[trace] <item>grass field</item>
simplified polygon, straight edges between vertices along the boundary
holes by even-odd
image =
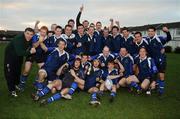
[[[19,94],[19,98],[13,99],[9,98],[5,78],[4,80],[3,65],[4,51],[5,45],[0,43],[0,119],[7,118],[16,118],[21,119],[19,118],[46,119],[52,118],[55,119],[77,119],[75,118],[84,119],[143,119],[180,119],[180,55],[176,54],[168,54],[167,56],[168,62],[166,80],[166,92],[162,99],[160,99],[154,95],[150,97],[143,95],[140,96],[129,94],[126,89],[122,89],[118,90],[118,94],[116,99],[114,103],[110,104],[108,101],[108,93],[102,99],[102,103],[99,107],[95,108],[88,105],[89,99],[89,94],[84,92],[76,93],[71,101],[63,100],[57,101],[44,107],[39,107],[39,103],[33,102],[30,97],[30,94],[33,90],[32,83],[34,79],[37,70],[36,65],[33,69],[30,74],[27,87],[25,92]]]

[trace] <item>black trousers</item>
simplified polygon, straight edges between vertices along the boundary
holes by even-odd
[[[5,51],[4,64],[4,75],[7,82],[8,89],[11,93],[11,91],[15,91],[15,85],[18,85],[20,80],[21,69],[23,62],[23,57],[15,55],[15,53],[12,53],[16,51],[10,51],[6,49]]]

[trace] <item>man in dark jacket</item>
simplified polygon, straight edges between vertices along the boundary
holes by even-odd
[[[7,82],[8,90],[9,90],[12,97],[17,97],[16,91],[15,90],[15,86],[18,85],[19,81],[19,79],[21,72],[21,67],[23,63],[23,56],[27,56],[36,52],[35,48],[31,48],[31,41],[32,37],[34,34],[34,30],[31,28],[26,28],[23,34],[17,35],[7,46],[5,50],[4,65],[4,70],[5,78]]]

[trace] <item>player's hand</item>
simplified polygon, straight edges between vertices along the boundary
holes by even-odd
[[[101,63],[101,67],[105,67],[105,63]]]
[[[35,48],[31,48],[30,53],[32,54],[36,53],[36,49]]]
[[[43,36],[41,36],[39,38],[39,42],[41,43],[45,41],[43,40],[45,40]]]
[[[82,12],[84,8],[84,6],[83,4],[80,8],[80,12]]]
[[[115,22],[119,27],[120,23],[119,21],[115,21]]]
[[[81,47],[83,45],[79,42],[78,41],[77,47]]]
[[[40,21],[38,19],[35,24],[36,24],[36,25],[40,23]]]
[[[115,59],[114,61],[115,63],[119,63],[118,59]]]
[[[162,31],[163,29],[163,32],[169,32],[169,29],[167,27],[163,27]]]
[[[165,52],[165,48],[161,49],[161,54],[164,54]]]
[[[111,17],[110,20],[110,22],[113,22],[114,21]]]

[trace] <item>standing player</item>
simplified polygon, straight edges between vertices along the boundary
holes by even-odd
[[[121,28],[123,29],[121,30],[123,35],[122,42],[122,47],[125,47],[130,54],[130,55],[134,57],[133,55],[135,54],[134,51],[135,51],[134,48],[134,38],[131,36],[128,28],[124,27],[125,28]]]
[[[32,39],[32,47],[36,49],[36,53],[32,55],[27,56],[26,59],[23,71],[21,76],[20,77],[20,83],[17,87],[18,90],[23,91],[24,91],[25,85],[26,82],[30,71],[32,66],[32,63],[35,61],[40,69],[42,65],[43,65],[46,58],[46,53],[45,53],[46,51],[40,46],[44,46],[45,43],[46,45],[47,41],[47,36],[48,28],[46,26],[42,26],[40,29],[40,33],[39,34],[35,34]],[[41,45],[42,43],[43,45]]]
[[[21,71],[21,67],[23,63],[23,57],[28,55],[33,54],[36,52],[35,48],[30,48],[31,46],[31,40],[34,34],[34,30],[31,28],[26,28],[23,34],[16,36],[7,46],[5,50],[4,65],[4,72],[5,78],[7,82],[8,89],[12,97],[17,97],[17,95],[15,89],[15,85],[18,85],[19,81],[19,79]]]
[[[114,53],[118,53],[120,49],[122,46],[122,37],[119,33],[119,28],[117,26],[113,26],[112,29],[112,52]]]
[[[77,32],[78,31],[75,35],[76,42],[77,42],[76,48],[74,54],[79,55],[83,53],[87,53],[87,46],[88,42],[87,44],[88,38],[87,34],[85,34],[84,30],[84,26],[81,24],[79,24],[77,28]]]
[[[167,37],[165,38],[157,36],[156,32],[156,28],[154,27],[149,27],[148,30],[148,35],[147,40],[149,44],[150,51],[150,55],[155,61],[155,63],[158,69],[158,73],[159,79],[158,78],[157,83],[159,87],[158,92],[159,90],[159,95],[162,95],[164,92],[164,88],[165,84],[164,80],[165,76],[166,64],[166,57],[164,47],[163,45],[172,39],[171,36],[171,35],[167,27],[163,27],[163,31],[166,33]]]

